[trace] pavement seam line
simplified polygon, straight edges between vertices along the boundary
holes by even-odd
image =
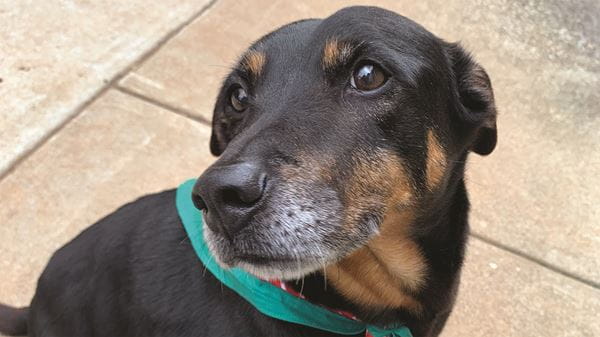
[[[190,111],[186,109],[180,108],[168,103],[163,102],[154,98],[144,95],[126,87],[117,84],[114,87],[114,89],[122,93],[133,97],[143,101],[147,103],[169,111],[202,124],[211,127],[211,122],[205,118],[197,115]]]
[[[593,288],[600,290],[600,283],[590,280],[568,271],[562,269],[550,263],[536,257],[530,255],[524,252],[500,242],[471,231],[470,236],[494,247],[525,259],[544,268],[580,283],[582,283]]]
[[[188,18],[174,28],[169,31],[154,44],[113,76],[110,80],[104,81],[104,85],[99,86],[89,97],[75,107],[69,115],[61,122],[47,132],[28,149],[25,150],[14,159],[8,166],[4,172],[0,172],[0,182],[14,172],[19,166],[47,143],[51,138],[57,134],[84,111],[92,104],[134,69],[142,64],[159,50],[165,44],[186,27],[210,9],[219,0],[211,0]]]

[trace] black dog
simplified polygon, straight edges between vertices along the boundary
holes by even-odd
[[[464,183],[464,167],[469,151],[487,155],[496,147],[496,116],[491,85],[486,73],[460,46],[440,40],[413,21],[385,10],[371,7],[354,7],[341,10],[325,20],[306,20],[289,24],[260,39],[248,50],[224,82],[214,110],[211,152],[222,157],[200,177],[194,191],[194,203],[205,212],[207,242],[220,265],[240,267],[262,278],[282,278],[288,280],[312,302],[352,312],[363,321],[380,325],[405,324],[415,336],[437,336],[453,307],[468,232],[467,215],[469,206]],[[38,282],[37,291],[29,309],[0,309],[0,328],[7,333],[46,336],[330,336],[334,334],[264,316],[205,271],[187,239],[176,210],[174,190],[141,198],[104,218],[55,253]]]

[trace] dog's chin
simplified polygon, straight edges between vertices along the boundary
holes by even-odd
[[[236,266],[261,279],[266,280],[293,280],[300,279],[305,276],[323,268],[323,264],[317,263],[312,263],[300,262],[295,266],[291,265],[286,265],[279,263],[273,263],[273,265],[258,265],[244,261],[238,261]]]
[[[292,280],[299,279],[307,275],[322,269],[328,264],[326,262],[313,260],[311,261],[299,259],[295,260],[283,261],[278,258],[260,257],[261,262],[257,262],[255,257],[235,256],[230,258],[222,256],[218,251],[211,251],[216,260],[224,269],[235,268],[240,268],[257,277],[264,280]]]
[[[299,279],[311,273],[315,272],[324,268],[327,264],[336,261],[335,257],[320,256],[318,259],[314,257],[288,257],[276,256],[266,253],[241,254],[237,252],[222,238],[214,233],[205,225],[204,231],[205,241],[212,255],[217,263],[224,269],[239,268],[263,280],[290,280]]]

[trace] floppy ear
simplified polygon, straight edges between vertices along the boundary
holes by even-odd
[[[233,131],[236,125],[240,121],[235,118],[236,117],[228,116],[225,111],[230,92],[227,90],[228,86],[226,80],[221,87],[215,102],[212,119],[212,129],[210,141],[210,150],[213,155],[218,156],[222,154],[229,143],[233,138]]]
[[[458,44],[449,44],[447,48],[451,63],[459,102],[458,115],[459,122],[462,124],[463,128],[470,136],[470,150],[481,155],[486,155],[491,153],[494,149],[497,142],[496,111],[493,92],[490,80],[484,69],[472,59],[470,55]]]
[[[218,156],[222,154],[230,140],[231,140],[231,136],[229,131],[229,124],[228,120],[224,117],[222,111],[218,111],[216,107],[213,114],[212,125],[212,131],[210,141],[210,150],[213,155]]]

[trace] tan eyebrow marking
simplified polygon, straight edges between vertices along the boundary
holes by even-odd
[[[346,60],[350,56],[353,49],[351,45],[346,42],[342,42],[335,38],[329,38],[326,42],[323,50],[322,63],[324,70],[327,70],[332,68]]]
[[[253,77],[259,77],[263,71],[266,60],[266,55],[262,52],[257,51],[253,50],[249,50],[243,57],[241,63],[243,68],[244,68],[250,72]]]

